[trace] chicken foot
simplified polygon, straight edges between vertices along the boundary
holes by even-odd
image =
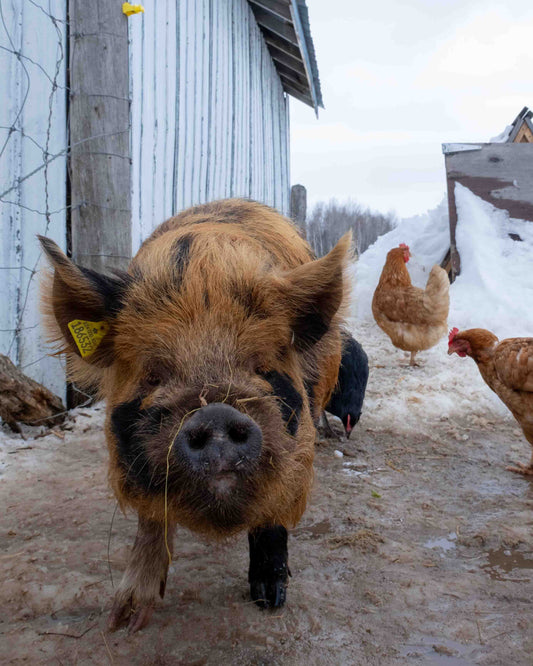
[[[513,466],[507,466],[506,469],[513,472],[520,474],[524,476],[533,476],[533,453],[529,466],[522,463],[517,463]]]

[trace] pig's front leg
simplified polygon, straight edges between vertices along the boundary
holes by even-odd
[[[163,598],[165,590],[169,563],[169,557],[165,541],[165,524],[139,517],[137,533],[132,552],[125,572],[116,593],[108,621],[108,630],[113,631],[128,622],[128,633],[134,633],[147,625],[154,609],[157,596]],[[172,555],[175,525],[169,525],[167,538],[169,551]]]
[[[260,608],[279,607],[285,603],[287,582],[290,573],[288,565],[287,530],[281,524],[269,527],[262,527],[252,530],[248,535],[250,554],[249,580],[251,596]]]

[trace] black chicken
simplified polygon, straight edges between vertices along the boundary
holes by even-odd
[[[325,410],[340,418],[343,424],[347,438],[360,418],[369,372],[367,355],[361,346],[347,331],[343,331],[343,349],[337,384],[329,402]],[[324,414],[324,419],[329,428],[327,420]]]

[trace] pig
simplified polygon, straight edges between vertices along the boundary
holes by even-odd
[[[315,425],[336,384],[341,354],[341,325],[347,294],[346,268],[352,239],[346,234],[325,257],[317,259],[290,221],[271,208],[249,200],[231,199],[195,206],[164,222],[145,240],[126,271],[103,274],[73,263],[50,238],[38,237],[51,266],[42,297],[50,337],[66,355],[72,380],[93,388],[106,402],[105,434],[109,453],[109,480],[121,508],[138,512],[138,530],[129,561],[113,602],[108,621],[109,631],[127,625],[129,632],[136,632],[148,624],[158,596],[164,595],[176,527],[180,525],[212,538],[223,538],[247,530],[249,545],[249,582],[251,597],[261,608],[282,606],[286,599],[288,568],[288,532],[302,517],[312,481]]]

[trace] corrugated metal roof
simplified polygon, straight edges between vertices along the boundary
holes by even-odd
[[[285,92],[314,108],[317,113],[319,107],[323,107],[317,63],[310,29],[308,11],[305,0],[248,0],[258,25],[261,30],[281,80]]]

